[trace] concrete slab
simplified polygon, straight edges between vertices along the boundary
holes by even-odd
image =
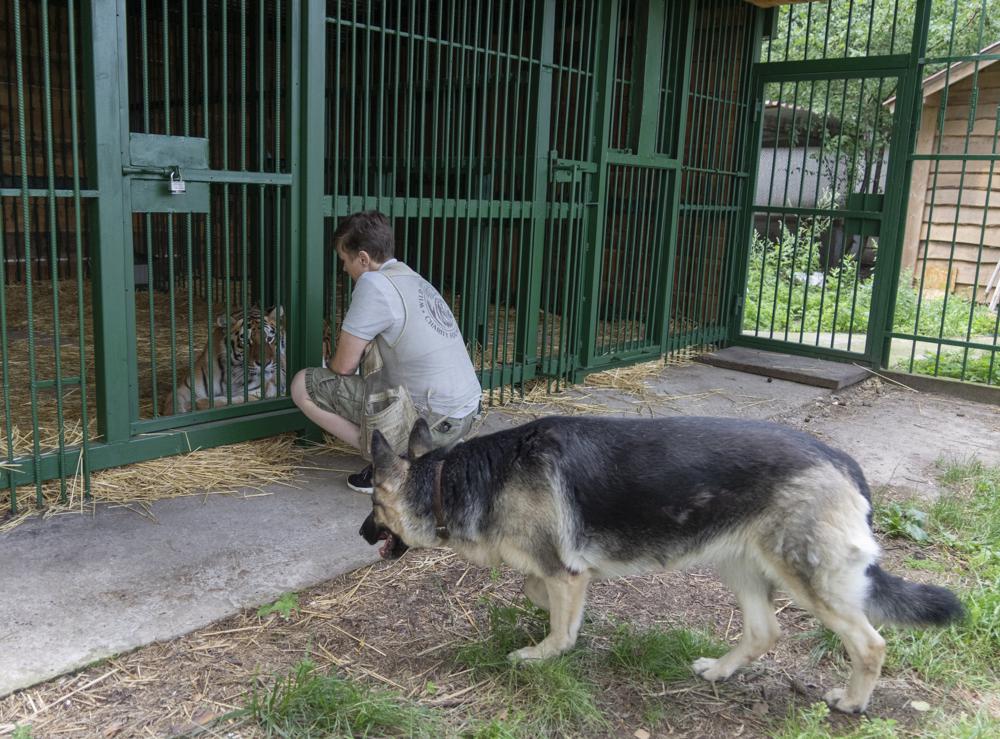
[[[712,365],[830,389],[836,391],[865,380],[871,375],[864,370],[849,364],[743,347],[729,347],[722,350],[698,357],[698,361]]]
[[[151,505],[151,518],[121,507],[98,506],[94,515],[64,515],[27,522],[0,538],[0,696],[137,646],[182,635],[247,607],[273,602],[281,594],[306,587],[377,560],[377,551],[356,534],[371,508],[370,498],[347,489],[344,470],[355,470],[359,458],[322,457],[315,463],[326,468],[304,472],[296,489],[278,485],[247,497],[219,495],[168,500]]]

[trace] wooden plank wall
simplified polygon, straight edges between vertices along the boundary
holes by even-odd
[[[903,269],[911,269],[918,280],[923,271],[925,289],[955,290],[971,296],[975,283],[977,300],[983,301],[983,289],[1000,256],[1000,164],[991,161],[959,160],[935,162],[918,160],[914,163],[903,256]],[[988,154],[1000,151],[995,141],[1000,105],[1000,64],[994,64],[980,71],[978,79],[968,76],[925,99],[917,145],[917,154]],[[945,105],[944,125],[939,128],[939,113],[943,100]],[[975,100],[974,116],[970,117],[970,103]]]

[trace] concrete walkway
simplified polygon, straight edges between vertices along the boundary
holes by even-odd
[[[310,471],[302,474],[297,489],[278,485],[252,497],[217,495],[166,500],[152,505],[152,519],[121,507],[97,506],[94,516],[69,514],[25,522],[0,539],[0,696],[135,647],[181,635],[245,608],[271,602],[285,592],[301,589],[377,560],[377,553],[356,534],[371,508],[370,498],[347,490],[342,472]],[[343,469],[356,467],[359,459],[327,457],[315,463]]]
[[[25,523],[0,538],[0,696],[75,669],[98,659],[184,634],[246,608],[272,602],[284,593],[304,589],[377,560],[376,548],[367,546],[356,532],[371,508],[370,498],[348,491],[343,470],[359,467],[359,458],[327,457],[316,462],[328,469],[302,473],[297,488],[275,486],[270,495],[189,497],[153,504],[153,519],[119,507],[98,506],[95,515],[64,515]],[[976,454],[985,462],[1000,465],[1000,408],[888,387],[886,393],[847,390],[836,396],[822,389],[700,364],[668,367],[648,384],[658,398],[642,402],[616,391],[577,387],[566,394],[576,402],[595,405],[609,413],[653,415],[700,415],[770,418],[805,429],[857,457],[873,485],[904,486],[921,493],[933,486],[929,470],[937,457]],[[492,411],[480,432],[487,432],[527,420],[528,415]],[[555,406],[529,409],[538,415],[561,411]]]

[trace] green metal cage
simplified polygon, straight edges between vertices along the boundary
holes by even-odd
[[[997,326],[990,276],[999,255],[993,219],[997,130],[997,0],[831,0],[766,11],[742,0],[418,0],[0,0],[0,377],[0,484],[14,513],[20,496],[88,497],[91,471],[207,446],[303,429],[305,422],[288,398],[288,379],[298,368],[320,365],[350,301],[351,285],[341,273],[329,238],[340,217],[374,207],[393,219],[398,255],[437,286],[457,317],[489,403],[502,403],[540,382],[553,392],[589,373],[704,347],[737,343],[997,385]],[[212,388],[207,397],[186,398],[190,376]]]

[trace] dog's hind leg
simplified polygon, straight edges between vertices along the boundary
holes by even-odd
[[[523,588],[524,593],[534,605],[544,610],[549,610],[549,597],[544,578],[528,574],[525,577]]]
[[[773,586],[761,570],[751,562],[735,562],[731,561],[719,564],[720,575],[737,597],[743,616],[743,632],[738,645],[719,659],[704,657],[697,660],[691,665],[694,672],[707,680],[714,682],[728,679],[735,671],[756,659],[773,647],[780,635],[780,627],[774,614],[772,598]]]
[[[851,662],[852,670],[846,687],[829,690],[823,698],[832,708],[847,713],[859,713],[865,711],[880,673],[886,650],[885,641],[872,625],[862,608],[863,598],[864,568],[867,563],[860,563],[842,563],[835,576],[826,579],[814,578],[811,586],[804,586],[802,580],[790,578],[782,584],[802,608],[809,611],[841,638]]]
[[[851,662],[852,669],[846,688],[831,689],[824,696],[824,700],[833,708],[846,713],[860,713],[866,709],[875,685],[879,677],[886,650],[885,641],[869,622],[867,617],[860,608],[846,607],[842,603],[835,608],[825,603],[814,602],[808,607],[826,626],[841,637]]]
[[[584,572],[575,574],[565,573],[549,578],[537,578],[546,587],[550,616],[550,630],[548,636],[537,645],[520,649],[510,653],[509,658],[513,661],[544,659],[558,655],[572,648],[576,641],[582,619],[586,597],[586,592],[590,579],[589,573]]]

